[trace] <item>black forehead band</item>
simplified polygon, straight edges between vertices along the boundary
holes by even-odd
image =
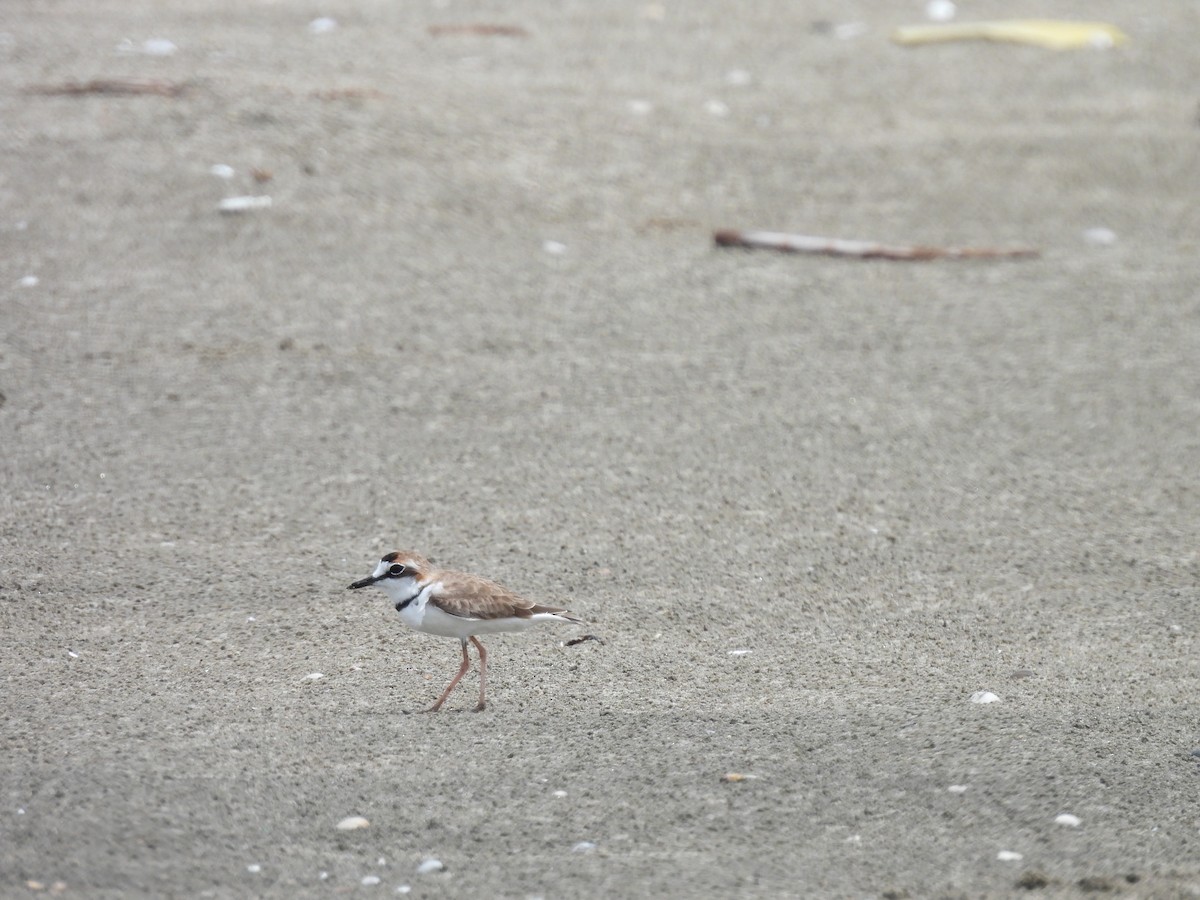
[[[392,552],[382,557],[382,562],[392,563],[397,559],[398,553],[396,552]]]

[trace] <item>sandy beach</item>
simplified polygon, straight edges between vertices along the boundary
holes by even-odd
[[[960,3],[957,19],[1088,18],[1119,25],[1127,44],[1062,52],[1014,44],[895,45],[893,29],[925,20],[922,4],[561,2],[11,2],[0,16],[0,731],[0,897],[464,897],[1200,898],[1200,122],[1200,8],[1181,2]],[[489,709],[473,714],[474,672],[438,714],[421,714],[456,671],[458,644],[405,629],[381,592],[345,589],[398,547],[495,580],[538,602],[566,606],[590,623],[489,638]],[[742,228],[909,245],[1037,248],[1037,258],[897,262],[714,247],[714,231]]]

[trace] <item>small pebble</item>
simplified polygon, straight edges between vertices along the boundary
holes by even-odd
[[[248,864],[247,867],[247,871],[252,874],[257,874],[261,872],[262,867],[258,864]]]
[[[1077,827],[1081,824],[1081,820],[1077,816],[1067,813],[1062,813],[1055,818],[1055,822],[1058,824],[1071,827]]]
[[[1002,861],[1019,861],[1023,859],[1023,854],[1013,851],[1003,850],[998,852],[997,856],[997,860]]]
[[[363,829],[369,827],[369,822],[366,818],[359,816],[351,816],[343,819],[337,823],[336,829],[344,831]]]
[[[736,649],[734,650],[727,651],[728,655],[733,656],[737,656],[746,655],[754,652],[750,649]]]
[[[21,278],[19,282],[20,286],[25,287],[31,287],[36,286],[39,282],[39,277],[32,275],[28,275]]]
[[[571,852],[576,853],[590,853],[594,851],[597,846],[594,842],[586,841],[580,841],[571,848]]]
[[[335,19],[328,17],[319,17],[309,22],[307,28],[310,34],[322,34],[332,32],[339,26]]]
[[[567,246],[560,242],[552,240],[547,240],[543,242],[543,251],[555,255],[560,255],[566,252]]]
[[[72,650],[68,650],[67,654],[69,658],[75,659],[79,658],[79,654]]]
[[[444,864],[439,860],[434,858],[428,858],[421,862],[416,870],[417,875],[424,875],[442,872],[445,868]]]
[[[364,886],[373,886],[377,885],[381,882],[381,878],[379,876],[371,875],[367,875],[362,878],[360,883]]]
[[[653,111],[653,104],[645,100],[636,99],[629,101],[628,106],[629,111],[636,115],[647,115]]]
[[[210,169],[210,175],[224,179],[230,179],[234,177],[235,171],[231,166],[224,164],[214,164]]]
[[[1192,750],[1190,755],[1196,758],[1200,758],[1200,746]],[[20,812],[24,812],[21,809]]]
[[[303,680],[308,681],[313,681],[320,680],[326,676],[322,673],[318,672],[314,672],[305,676]]]
[[[726,773],[721,778],[722,781],[728,783],[736,783],[744,781],[751,777],[741,773]]]
[[[979,691],[972,694],[969,699],[973,703],[984,704],[997,702],[1001,699],[993,693],[986,691]]]
[[[552,795],[557,798],[564,798],[567,796],[567,792],[564,790],[555,790]]]
[[[947,791],[951,793],[958,794],[965,793],[968,789],[968,785],[955,784],[948,786]]]
[[[406,884],[396,886],[395,893],[405,895],[411,892],[412,889],[410,885]]]

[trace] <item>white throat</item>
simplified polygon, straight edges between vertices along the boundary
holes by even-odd
[[[421,587],[414,576],[409,575],[401,578],[387,578],[379,581],[374,584],[385,592],[394,605],[398,606],[409,603],[419,596],[422,591]]]

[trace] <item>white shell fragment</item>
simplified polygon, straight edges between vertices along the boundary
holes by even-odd
[[[359,816],[351,816],[343,819],[337,823],[336,829],[342,831],[358,830],[369,827],[369,822],[366,818]]]
[[[1058,824],[1071,827],[1077,827],[1081,824],[1081,820],[1075,815],[1067,813],[1062,813],[1055,818],[1055,822]]]
[[[1019,861],[1023,859],[1023,854],[1014,851],[1002,850],[997,853],[997,860],[1002,861]]]
[[[423,861],[417,866],[416,873],[419,875],[424,875],[438,873],[444,871],[445,867],[443,863],[439,860],[434,858],[428,858]]]
[[[1098,246],[1111,246],[1117,242],[1117,236],[1114,230],[1103,227],[1095,227],[1084,230],[1082,234],[1083,238],[1087,243]]]
[[[571,848],[571,852],[576,853],[590,853],[594,851],[597,846],[594,842],[586,841],[580,841]]]
[[[261,865],[257,864],[248,864],[247,867],[247,872],[251,874],[256,874],[260,873],[262,869]]]
[[[322,673],[318,672],[314,672],[305,676],[303,680],[308,681],[316,681],[321,679],[326,676]]]
[[[938,22],[947,22],[954,19],[957,11],[955,3],[950,0],[929,0],[925,7],[925,15],[928,20]]]
[[[117,53],[128,54],[139,53],[150,56],[171,56],[179,49],[171,40],[164,38],[153,38],[145,40],[140,44],[135,44],[131,39],[125,38],[116,47]]]
[[[543,251],[555,255],[560,255],[566,252],[567,246],[560,242],[552,240],[544,240],[542,247]]]
[[[955,784],[948,786],[947,791],[956,794],[964,794],[968,789],[968,785]]]
[[[226,164],[214,164],[210,169],[210,174],[216,177],[224,179],[231,179],[236,174],[234,168]]]
[[[218,205],[218,210],[223,213],[238,213],[255,210],[270,208],[272,204],[271,196],[259,195],[257,196],[239,196],[224,198]]]
[[[141,46],[141,53],[153,56],[169,56],[174,54],[179,49],[171,40],[164,38],[153,38],[145,40]]]
[[[975,703],[984,704],[997,702],[1001,699],[993,693],[986,691],[977,691],[970,696],[970,702]]]
[[[330,32],[334,30],[339,26],[335,19],[328,17],[320,17],[312,20],[308,23],[307,30],[312,34],[322,34]]]
[[[28,275],[21,278],[19,282],[20,286],[25,287],[31,287],[36,286],[39,282],[39,277],[32,275]]]
[[[367,875],[362,878],[360,883],[364,886],[374,886],[380,884],[382,879],[378,876],[374,875]]]
[[[751,649],[735,649],[727,651],[727,655],[732,656],[740,656],[749,654],[753,652]]]

